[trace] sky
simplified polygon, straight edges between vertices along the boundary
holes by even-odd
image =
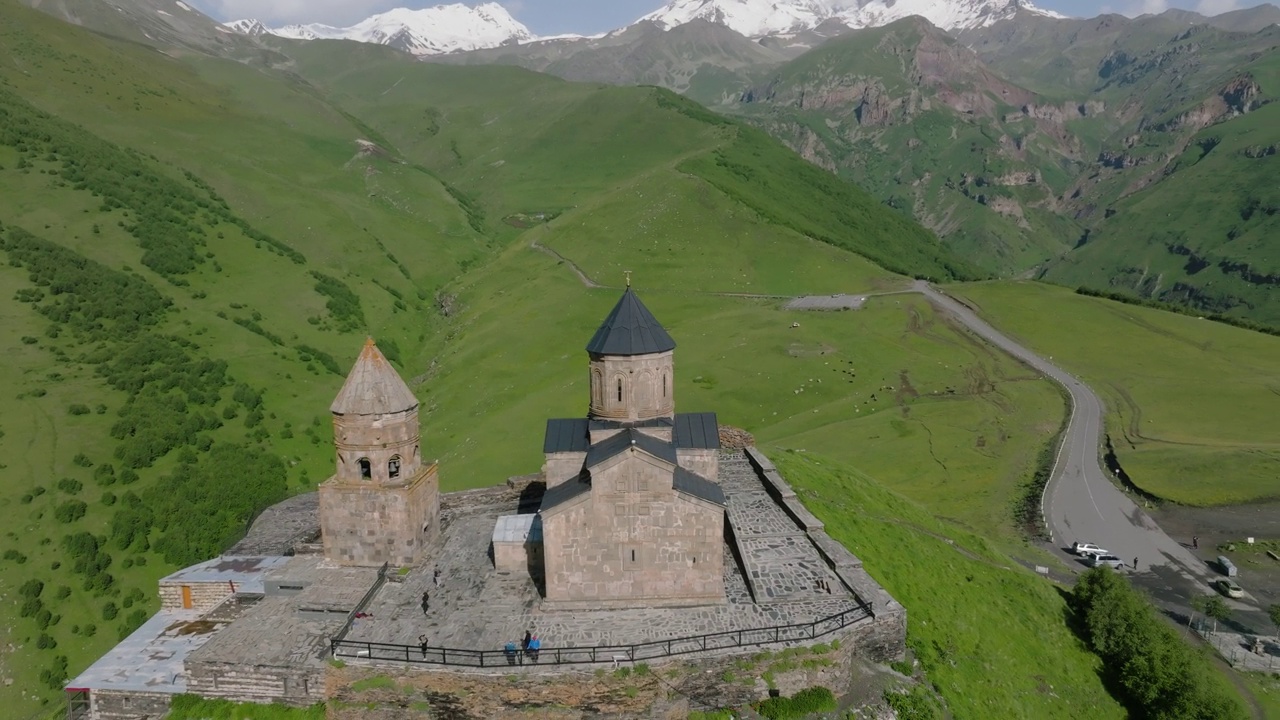
[[[186,0],[217,20],[224,21],[250,17],[258,19],[270,26],[316,22],[338,26],[348,26],[376,13],[396,7],[418,8],[444,4],[449,0]],[[622,27],[663,6],[665,0],[498,0],[513,16],[537,35],[570,33],[593,34]],[[1211,14],[1262,4],[1259,0],[1035,0],[1037,6],[1072,16],[1092,16],[1106,12],[1117,12],[1132,16],[1176,7]]]

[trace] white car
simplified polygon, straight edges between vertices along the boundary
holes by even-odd
[[[1117,570],[1124,567],[1124,563],[1119,557],[1109,554],[1093,554],[1088,557],[1088,564],[1092,567],[1108,566]]]
[[[1094,544],[1089,543],[1075,542],[1072,546],[1072,552],[1078,556],[1101,555],[1109,554],[1107,550]]]

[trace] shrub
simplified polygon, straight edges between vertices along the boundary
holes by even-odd
[[[80,492],[84,485],[79,481],[73,478],[63,478],[58,481],[57,487],[65,493],[74,495]]]
[[[73,463],[78,466],[87,468],[92,467],[94,463],[92,461],[85,453],[77,453],[73,458]],[[80,413],[72,413],[76,415]],[[85,408],[85,409],[87,413],[87,408]]]
[[[832,691],[824,687],[811,687],[800,691],[791,697],[772,697],[756,704],[755,709],[762,715],[771,720],[788,720],[802,718],[812,714],[836,711],[838,705]]]
[[[69,414],[76,416],[90,414],[90,409],[87,405],[76,403],[69,405],[68,410]]]
[[[937,720],[944,717],[936,701],[923,686],[917,685],[905,692],[899,692],[886,690],[883,695],[884,700],[895,713],[899,720]]]
[[[87,507],[86,503],[76,500],[72,500],[63,503],[56,508],[54,515],[62,523],[70,523],[83,518],[87,511]]]
[[[103,619],[109,621],[115,619],[119,613],[119,609],[114,602],[109,601],[103,605],[102,613]]]
[[[1085,641],[1102,659],[1104,671],[1116,679],[1119,694],[1134,716],[1161,718],[1213,718],[1221,720],[1243,719],[1246,715],[1234,697],[1210,680],[1214,675],[1206,659],[1184,643],[1176,631],[1157,618],[1150,604],[1124,579],[1108,568],[1097,568],[1083,574],[1071,594],[1073,608],[1080,620]]]
[[[19,594],[27,598],[39,598],[43,592],[44,584],[40,579],[30,579],[22,584],[19,589]]]
[[[52,649],[57,647],[57,643],[51,636],[46,633],[41,633],[36,644],[38,649]]]

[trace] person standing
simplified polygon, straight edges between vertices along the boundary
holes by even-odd
[[[1198,536],[1193,536],[1193,549],[1198,549]]]
[[[422,655],[423,659],[425,659],[427,655],[427,651],[429,644],[426,634],[420,635],[419,640],[420,648]]]
[[[1138,570],[1138,557],[1135,557],[1133,561],[1133,567],[1135,571]]]
[[[521,647],[522,651],[528,651],[529,647],[532,637],[531,632],[527,630],[521,642]]]
[[[439,588],[440,584],[441,572],[439,568],[435,567],[433,571],[433,583],[436,588]]]
[[[421,607],[424,615],[428,614],[429,606],[429,595],[428,591],[424,591],[422,596],[421,603]]]

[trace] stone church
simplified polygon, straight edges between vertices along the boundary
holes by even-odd
[[[629,286],[587,345],[590,385],[589,413],[586,418],[548,420],[544,444],[546,489],[538,514],[499,517],[494,534],[494,562],[499,571],[524,570],[543,581],[545,609],[698,605],[724,602],[725,496],[718,482],[719,433],[715,413],[676,414],[674,398],[674,341]],[[422,554],[439,532],[439,479],[436,465],[421,460],[417,399],[370,338],[332,404],[336,453],[336,473],[319,487],[319,513],[324,551],[329,562],[345,566],[407,566],[431,561]]]
[[[723,603],[725,496],[717,481],[719,438],[715,414],[676,414],[674,398],[674,341],[629,286],[587,345],[590,385],[589,415],[585,418],[548,420],[544,442],[546,491],[538,514],[546,608],[645,607]]]
[[[325,558],[336,564],[353,566],[416,565],[428,544],[438,533],[439,481],[436,463],[424,463],[421,454],[417,398],[373,342],[368,339],[332,406],[336,453],[336,474],[319,486],[319,513]]]

